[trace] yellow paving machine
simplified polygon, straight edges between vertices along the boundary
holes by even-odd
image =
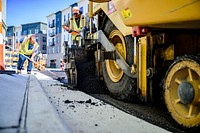
[[[97,21],[97,32],[93,33],[90,27],[90,32],[87,37],[82,39],[84,49],[79,48],[79,52],[74,54],[73,50],[68,49],[65,57],[66,67],[66,72],[71,79],[70,83],[75,84],[79,86],[79,71],[77,68],[76,63],[85,61],[87,59],[80,59],[80,53],[82,53],[82,58],[87,57],[95,61],[95,76],[104,81],[110,94],[116,98],[122,100],[131,100],[133,97],[143,101],[159,100],[161,96],[164,100],[167,108],[176,122],[186,127],[194,127],[199,126],[200,122],[200,37],[200,0],[178,0],[174,1],[166,0],[144,0],[90,0],[90,10],[89,14],[91,26],[93,16]],[[78,66],[80,69],[81,65]]]

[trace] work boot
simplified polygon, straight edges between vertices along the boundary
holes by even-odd
[[[17,74],[21,74],[21,70],[17,70]]]
[[[27,71],[27,74],[31,74],[31,71]]]

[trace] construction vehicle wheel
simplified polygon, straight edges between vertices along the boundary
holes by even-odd
[[[164,85],[164,90],[165,88],[164,94],[165,102],[169,111],[174,119],[180,124],[186,127],[194,127],[199,125],[200,123],[200,58],[196,56],[186,57],[186,56],[180,58],[172,64],[167,73],[165,78]]]
[[[102,65],[103,67],[103,73],[104,81],[106,84],[109,91],[112,95],[118,99],[123,100],[128,100],[132,99],[133,89],[135,87],[133,87],[135,83],[133,79],[124,74],[120,67],[119,67],[115,61],[111,60],[105,60]],[[119,30],[117,30],[110,20],[108,20],[105,26],[104,33],[108,36],[110,41],[111,41],[122,56],[127,62],[130,66],[133,62],[133,41],[131,37],[132,36],[124,37],[122,34]]]

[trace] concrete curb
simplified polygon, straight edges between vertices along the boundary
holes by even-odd
[[[36,133],[40,132],[57,133],[67,133],[71,132],[67,126],[67,125],[64,124],[62,120],[59,116],[55,109],[48,99],[46,94],[45,93],[36,77],[32,75],[30,75],[29,89],[28,94],[27,115],[26,126],[27,132]]]

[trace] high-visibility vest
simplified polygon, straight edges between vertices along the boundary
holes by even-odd
[[[20,46],[20,53],[24,54],[25,55],[32,55],[33,51],[38,50],[36,49],[40,46],[36,43],[35,42],[33,49],[29,50],[28,49],[29,44],[30,40],[30,38],[25,38]]]
[[[70,29],[76,31],[80,31],[85,25],[86,27],[86,20],[84,16],[83,15],[79,18],[81,19],[79,22],[79,27],[78,27],[75,19],[73,16],[70,20]],[[76,37],[77,42],[79,39],[80,38],[75,36],[77,35],[76,34],[72,34],[72,40],[76,39],[74,38]]]

